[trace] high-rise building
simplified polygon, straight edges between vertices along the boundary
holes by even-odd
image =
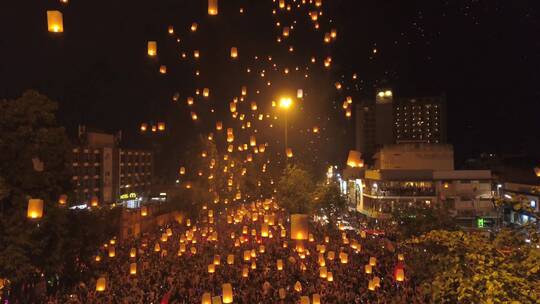
[[[386,145],[400,143],[447,143],[446,126],[446,101],[445,96],[413,98],[396,98],[391,89],[381,89],[377,94],[374,100],[365,100],[357,105],[356,112],[356,150],[360,151],[368,161],[381,148]]]
[[[71,204],[77,205],[88,204],[95,198],[101,204],[106,204],[123,202],[134,207],[140,203],[141,198],[149,194],[152,180],[153,164],[152,152],[140,149],[124,149],[119,147],[119,137],[114,135],[100,132],[87,132],[83,126],[79,132],[79,143],[72,147],[69,157],[69,163],[73,175],[72,180],[74,187],[74,196],[69,199]]]

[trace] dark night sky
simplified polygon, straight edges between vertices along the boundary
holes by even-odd
[[[260,50],[262,37],[275,38],[270,0],[222,0],[218,20],[210,20],[206,13],[206,0],[104,1],[71,0],[67,6],[55,1],[16,0],[0,2],[0,98],[14,98],[27,89],[36,89],[61,103],[60,121],[73,131],[79,121],[106,130],[123,130],[128,144],[143,140],[137,133],[141,121],[165,119],[172,127],[163,143],[175,149],[183,149],[198,131],[189,120],[189,112],[172,112],[170,106],[170,97],[176,90],[193,85],[191,70],[178,62],[174,43],[167,39],[166,27],[172,23],[177,29],[186,29],[194,20],[203,25],[199,38],[182,37],[182,43],[194,45],[212,54],[225,53],[232,44],[239,45],[241,55]],[[390,1],[372,0],[324,0],[325,13],[332,17],[332,25],[339,29],[338,41],[331,49],[336,65],[333,75],[319,78],[328,88],[342,75],[358,73],[360,91],[350,93],[357,99],[373,96],[377,84],[387,84],[393,87],[396,96],[410,96],[447,94],[448,103],[449,139],[461,157],[485,151],[498,152],[539,151],[540,129],[538,125],[540,90],[540,23],[537,0],[443,0]],[[203,68],[211,72],[206,81],[214,87],[223,86],[217,96],[231,96],[225,87],[238,72],[233,67],[229,75],[219,75],[229,64],[210,60]],[[65,33],[58,38],[46,31],[46,9],[59,9],[63,10]],[[167,61],[170,71],[166,78],[156,72],[156,64],[146,57],[146,41],[154,39],[159,41],[160,61]],[[338,141],[343,151],[329,152],[328,159],[343,154],[352,137],[351,122],[335,122],[334,126],[345,139]],[[307,46],[298,54],[307,54],[315,46],[307,36],[298,40],[298,47]],[[245,7],[247,12],[241,20],[237,13],[240,6]],[[274,45],[265,55],[277,53]],[[329,115],[334,121],[343,116]]]

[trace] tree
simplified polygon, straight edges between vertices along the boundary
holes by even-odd
[[[278,184],[277,193],[277,198],[281,205],[291,213],[311,213],[315,206],[312,200],[312,195],[314,188],[314,184],[309,173],[298,166],[294,165],[288,165],[285,169],[281,178]]]
[[[55,205],[60,194],[70,189],[70,177],[65,165],[65,157],[69,144],[64,129],[57,125],[54,114],[58,105],[46,97],[34,91],[27,91],[18,99],[0,101],[0,149],[0,194],[0,264],[0,277],[7,277],[15,284],[38,273],[46,266],[52,268],[61,268],[54,258],[54,252],[44,252],[45,249],[54,249],[44,245],[51,245],[57,235],[56,230],[49,225],[63,216],[63,212],[56,210]],[[26,219],[26,206],[29,198],[39,198],[45,201],[45,215],[39,224]]]
[[[58,195],[71,192],[71,174],[66,166],[66,157],[70,144],[63,128],[57,124],[55,114],[57,103],[34,91],[27,91],[18,99],[0,101],[0,189],[0,277],[10,280],[12,294],[15,299],[22,296],[19,289],[22,283],[31,283],[43,280],[53,282],[64,273],[69,272],[74,279],[80,276],[81,272],[78,265],[88,262],[98,246],[105,240],[118,232],[119,211],[106,208],[90,211],[86,210],[74,211],[58,206]],[[26,209],[29,198],[38,198],[44,200],[44,217],[36,222],[26,218]]]
[[[341,193],[338,182],[333,181],[329,182],[323,181],[318,183],[313,193],[313,199],[316,204],[315,206],[317,214],[327,216],[330,222],[335,223],[339,217],[343,215],[346,210],[347,202],[345,198]]]
[[[422,285],[426,296],[431,297],[432,302],[437,303],[538,303],[540,292],[540,265],[538,261],[540,251],[536,248],[537,244],[528,245],[520,234],[514,234],[512,243],[507,243],[509,232],[501,233],[499,238],[492,240],[484,234],[471,232],[435,230],[419,237],[412,238],[403,244],[409,251],[407,262],[411,267],[408,275],[409,279]],[[519,246],[515,246],[515,240],[519,240]]]
[[[438,230],[442,229],[447,230],[455,230],[456,226],[453,220],[450,216],[447,210],[441,207],[431,206],[410,206],[406,204],[402,205],[397,205],[392,212],[392,221],[394,225],[393,229],[397,238],[403,240],[407,239],[413,236],[418,236],[433,230]]]

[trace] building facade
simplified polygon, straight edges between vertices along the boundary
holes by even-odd
[[[390,89],[383,89],[378,92],[374,100],[365,100],[358,104],[356,110],[356,150],[366,156],[368,161],[378,149],[390,144],[412,142],[421,143],[447,143],[446,100],[445,96],[405,98],[396,98]]]
[[[72,180],[74,188],[74,195],[69,199],[71,205],[89,205],[92,200],[96,201],[100,204],[122,203],[131,204],[137,204],[143,197],[149,193],[152,181],[153,161],[152,152],[145,150],[131,150],[119,148],[118,137],[111,134],[96,132],[84,132],[79,132],[79,144],[73,146],[68,157],[69,165],[73,175]]]
[[[453,150],[450,145],[430,144],[399,144],[385,147],[378,152],[374,168],[362,170],[345,170],[343,176],[345,185],[344,189],[350,204],[356,206],[357,211],[373,218],[390,218],[393,211],[407,206],[426,207],[445,207],[456,222],[464,226],[475,226],[480,222],[487,227],[497,224],[500,215],[495,205],[495,196],[491,171],[487,170],[454,170],[453,155]]]

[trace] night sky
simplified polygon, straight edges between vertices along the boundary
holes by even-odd
[[[322,28],[337,27],[338,40],[326,47],[320,38],[324,31],[312,32],[306,10],[273,16],[271,12],[277,5],[270,0],[221,0],[219,16],[207,16],[207,0],[107,1],[88,1],[72,0],[66,5],[56,1],[26,1],[2,1],[0,5],[0,98],[15,98],[27,89],[35,89],[60,103],[60,121],[73,134],[79,122],[108,131],[123,130],[125,144],[158,143],[169,166],[181,162],[183,153],[199,135],[212,129],[216,119],[225,114],[232,96],[238,93],[241,84],[248,85],[251,92],[261,87],[261,94],[255,98],[259,105],[267,104],[283,92],[296,92],[296,88],[304,87],[307,97],[299,112],[291,116],[291,140],[304,148],[305,130],[316,124],[324,130],[317,139],[308,140],[320,161],[343,161],[347,150],[353,146],[353,121],[346,118],[341,107],[343,95],[350,95],[356,101],[374,96],[375,88],[382,85],[393,87],[395,96],[425,96],[446,94],[448,103],[449,140],[454,146],[460,159],[483,152],[514,153],[525,151],[534,152],[539,150],[540,49],[538,4],[535,0],[436,1],[324,0]],[[331,54],[333,62],[331,71],[311,68],[309,80],[302,79],[303,74],[272,78],[272,90],[264,89],[264,84],[245,73],[245,67],[263,68],[261,61],[269,56],[282,67],[308,66],[311,55],[320,59]],[[211,101],[197,109],[201,121],[194,124],[184,102],[186,96],[193,95],[193,88],[211,87]],[[63,12],[65,32],[60,35],[47,33],[46,10],[59,9]],[[140,123],[166,121],[167,133],[157,136],[140,135]],[[275,40],[281,31],[275,27],[276,18],[283,23],[298,22],[291,39],[280,44]],[[146,56],[147,40],[158,40],[158,59]],[[190,55],[196,48],[203,54],[198,61],[179,59],[182,51]],[[240,54],[238,62],[232,62],[228,56],[231,46],[238,46]],[[335,81],[343,82],[346,92],[335,93]],[[196,35],[188,31],[192,21],[200,24]],[[167,64],[168,72],[165,76],[158,73],[159,64]],[[181,97],[177,105],[170,99],[177,91]],[[176,29],[174,38],[166,32],[170,24]],[[294,56],[287,53],[287,45],[295,45]],[[201,77],[194,77],[194,70],[201,70]],[[352,73],[357,73],[359,79],[352,81]]]

